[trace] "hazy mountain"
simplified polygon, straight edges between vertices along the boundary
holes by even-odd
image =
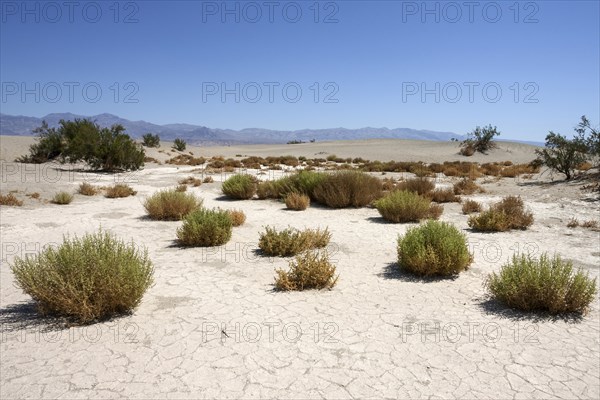
[[[41,118],[0,114],[0,135],[18,135],[25,136],[32,135],[32,130],[41,125],[43,119],[52,127],[56,127],[61,119],[70,120],[77,118],[90,118],[95,121],[101,126],[110,126],[114,124],[122,124],[126,129],[126,133],[135,138],[139,138],[146,133],[158,134],[165,141],[171,141],[178,137],[191,144],[213,145],[220,144],[258,144],[285,143],[295,140],[307,142],[311,140],[322,141],[371,139],[376,138],[407,139],[447,141],[453,138],[461,140],[463,136],[448,132],[442,132],[404,128],[389,129],[385,128],[373,128],[369,127],[357,129],[336,128],[324,129],[306,129],[294,131],[281,131],[257,128],[248,128],[237,131],[228,129],[215,129],[196,125],[181,123],[162,125],[153,124],[145,121],[132,121],[107,113],[91,116],[84,116],[67,113],[53,113]]]

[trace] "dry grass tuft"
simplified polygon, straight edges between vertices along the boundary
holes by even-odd
[[[130,196],[136,195],[138,193],[132,189],[129,185],[123,184],[116,184],[106,189],[105,197],[110,198],[124,198]]]
[[[458,182],[453,185],[453,189],[455,194],[460,195],[469,195],[473,194],[477,192],[482,193],[486,191],[482,187],[478,185],[472,180],[467,178],[463,178]]]
[[[460,202],[460,197],[456,195],[452,189],[437,189],[428,193],[426,196],[435,202],[439,203]]]
[[[397,190],[404,191],[408,191],[416,193],[420,195],[424,195],[432,192],[435,188],[435,184],[431,181],[427,179],[421,178],[415,178],[400,182],[397,185]]]
[[[335,276],[336,268],[330,261],[327,252],[320,252],[310,251],[297,256],[294,260],[290,261],[289,267],[289,271],[276,270],[275,289],[283,291],[298,291],[312,289],[332,289],[336,284],[339,276]]]
[[[64,191],[56,193],[52,200],[52,203],[60,205],[64,205],[69,204],[71,203],[74,197],[71,193],[65,192]]]
[[[481,212],[482,208],[482,206],[480,203],[473,200],[467,200],[463,203],[462,208],[463,215],[464,214],[469,214],[474,213]]]
[[[195,187],[201,186],[202,182],[203,181],[199,179],[191,176],[188,177],[180,180],[177,182],[182,185],[191,185]]]
[[[0,205],[9,206],[22,206],[24,202],[16,198],[13,193],[9,193],[8,195],[0,195]]]
[[[98,187],[90,184],[86,182],[84,182],[79,185],[78,189],[78,193],[82,195],[89,196],[93,196],[99,193],[101,189]]]
[[[310,203],[310,197],[305,194],[294,192],[288,194],[285,198],[285,203],[288,209],[299,211],[305,210],[309,207]]]
[[[243,225],[246,220],[246,216],[244,212],[241,210],[228,210],[229,215],[231,219],[233,227],[237,227]]]

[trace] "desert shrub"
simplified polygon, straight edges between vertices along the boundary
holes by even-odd
[[[412,178],[414,179],[409,179],[405,181],[398,183],[397,188],[399,190],[403,190],[412,192],[416,193],[420,195],[424,195],[434,190],[436,185],[431,181],[427,179],[421,178]]]
[[[124,132],[125,128],[120,125],[114,125],[109,128],[102,128],[94,122],[88,119],[76,119],[72,121],[61,120],[57,129],[48,127],[47,122],[43,122],[41,127],[37,128],[32,132],[39,134],[37,143],[30,146],[30,155],[23,158],[23,161],[29,162],[40,163],[55,159],[64,162],[74,163],[84,161],[92,168],[96,170],[112,171],[125,170],[137,170],[143,166],[145,157],[143,148],[137,144]]]
[[[495,163],[485,163],[481,165],[482,171],[485,175],[494,176],[499,176],[502,169],[502,167]]]
[[[135,195],[138,193],[128,185],[124,184],[116,184],[106,189],[105,197],[110,198],[122,198]]]
[[[335,162],[336,158],[337,159],[339,158],[334,154],[332,154],[328,156],[327,155],[326,160],[331,162]]]
[[[577,167],[587,160],[586,154],[588,150],[585,144],[576,139],[571,140],[562,135],[551,132],[546,136],[545,148],[536,150],[538,164],[544,165],[565,175],[567,181],[573,178]]]
[[[228,210],[228,213],[232,222],[232,226],[237,227],[243,225],[246,220],[246,216],[244,212],[241,210]]]
[[[84,182],[79,185],[78,192],[79,194],[87,196],[93,196],[99,193],[100,189],[97,187],[86,182]]]
[[[475,147],[472,143],[466,143],[460,148],[459,152],[461,155],[469,157],[473,155],[476,152]]]
[[[331,235],[328,229],[323,230],[319,229],[314,230],[310,229],[306,229],[302,231],[294,228],[287,228],[279,232],[274,228],[267,226],[264,232],[260,234],[258,246],[266,255],[279,256],[284,257],[294,255],[306,250],[318,248],[322,248],[328,245]]]
[[[339,277],[335,276],[336,268],[331,262],[326,252],[321,252],[309,251],[297,256],[289,264],[289,271],[276,270],[275,285],[275,289],[283,291],[317,289],[330,289],[334,287]]]
[[[52,200],[52,203],[60,205],[64,205],[69,204],[72,202],[74,196],[70,193],[63,191],[62,191],[55,194]]]
[[[183,184],[181,184],[175,187],[175,191],[180,192],[186,192],[187,190],[187,185]]]
[[[509,307],[525,311],[547,311],[553,314],[569,313],[573,312],[584,313],[588,310],[590,303],[594,300],[596,292],[596,279],[592,280],[580,270],[575,272],[571,261],[563,261],[559,255],[555,255],[551,258],[545,252],[537,260],[526,254],[512,256],[512,261],[502,266],[499,272],[490,274],[486,281],[486,286],[489,296],[505,304]]]
[[[342,171],[327,175],[313,190],[313,195],[316,201],[333,208],[358,207],[366,206],[375,200],[381,197],[382,191],[382,184],[380,180],[363,172],[355,171]]]
[[[223,210],[216,210],[200,209],[187,214],[183,220],[183,225],[177,231],[177,237],[180,243],[185,246],[207,247],[223,245],[230,240],[232,233],[232,220],[229,213]]]
[[[598,230],[599,226],[600,225],[598,221],[594,220],[587,220],[589,221],[584,221],[581,225],[582,227],[587,228],[594,230]]]
[[[176,138],[173,143],[172,148],[175,150],[179,151],[183,151],[185,150],[187,145],[185,141],[183,139],[177,138]]]
[[[194,166],[203,165],[207,160],[203,157],[193,157],[192,155],[184,154],[180,154],[168,160],[167,159],[166,163],[176,165],[187,165]]]
[[[398,239],[398,264],[401,269],[423,276],[438,275],[445,276],[454,275],[468,268],[472,261],[472,255],[469,253],[466,236],[450,223],[430,220],[423,224],[409,229],[404,236]]]
[[[202,180],[199,180],[201,179],[190,176],[189,177],[179,180],[178,183],[184,185],[192,185],[195,187],[197,187],[201,185],[202,184]]]
[[[223,182],[222,187],[222,192],[227,196],[234,199],[250,199],[255,195],[257,188],[256,178],[250,175],[246,174],[237,174],[232,176]]]
[[[575,228],[579,226],[580,224],[577,218],[572,217],[570,221],[567,223],[567,227],[571,228]]]
[[[416,193],[408,191],[394,191],[375,202],[375,206],[383,218],[389,221],[397,223],[413,222],[417,222],[423,219],[431,218],[436,219],[441,215],[442,207],[438,205],[432,205],[429,199],[421,196]]]
[[[489,209],[477,215],[472,215],[468,221],[468,225],[474,229],[480,231],[506,231],[512,229],[526,229],[534,222],[533,214],[524,209],[524,204],[521,198],[517,196],[507,196],[497,203],[492,205]]]
[[[289,194],[285,198],[285,203],[288,209],[299,211],[305,210],[310,204],[310,198],[308,195],[294,192]]]
[[[153,283],[153,267],[146,250],[140,251],[133,243],[127,244],[108,233],[100,231],[93,234],[86,234],[82,238],[66,239],[57,247],[48,246],[41,253],[22,259],[17,257],[11,267],[18,286],[32,297],[41,313],[63,316],[80,323],[86,323],[107,318],[117,314],[130,312],[138,306],[145,292]]]
[[[439,203],[460,202],[460,197],[456,196],[453,189],[437,189],[430,192],[425,196],[430,197],[432,201]]]
[[[0,193],[0,205],[9,206],[22,206],[24,202],[16,198],[13,193],[9,193],[8,195],[1,195]]]
[[[158,134],[154,134],[149,133],[142,135],[142,145],[146,147],[160,147],[160,138]]]
[[[472,200],[466,200],[462,205],[462,210],[463,214],[469,214],[479,212],[481,212],[482,208],[482,206],[479,202]]]
[[[40,197],[40,194],[37,192],[33,192],[35,193],[27,194],[27,196],[33,199],[38,199],[39,201]]]
[[[180,220],[190,213],[201,208],[203,201],[190,193],[185,193],[174,190],[157,191],[150,197],[145,200],[144,206],[150,218],[156,220]]]
[[[467,151],[472,155],[476,152],[486,153],[490,149],[495,148],[496,144],[493,140],[494,137],[500,135],[495,126],[488,125],[482,128],[478,126],[472,132],[468,133],[468,137],[465,141],[461,142],[461,154],[468,149],[473,148]]]
[[[203,179],[203,183],[213,183],[214,181],[214,179],[210,176],[208,176]]]
[[[470,195],[476,192],[484,192],[484,189],[480,186],[476,184],[473,180],[467,178],[463,178],[458,182],[456,182],[453,186],[454,193],[458,195]]]

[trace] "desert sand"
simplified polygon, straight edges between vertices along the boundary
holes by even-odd
[[[513,178],[478,180],[488,193],[463,197],[489,204],[508,194],[520,194],[536,219],[529,230],[487,234],[471,232],[458,203],[446,204],[441,220],[454,223],[467,234],[475,262],[455,279],[422,280],[399,272],[396,262],[396,241],[412,224],[386,224],[374,208],[334,210],[314,205],[302,212],[287,211],[283,203],[270,200],[229,201],[221,195],[220,184],[229,174],[214,174],[215,182],[187,189],[204,199],[204,206],[241,209],[248,215],[245,225],[235,228],[229,244],[214,248],[177,248],[174,233],[181,223],[146,220],[142,200],[159,189],[174,187],[179,179],[189,176],[193,167],[148,164],[142,171],[115,175],[81,172],[68,165],[13,163],[14,157],[25,153],[32,138],[1,137],[2,193],[12,192],[26,203],[21,207],[1,207],[0,323],[2,328],[0,362],[0,398],[315,398],[338,399],[369,398],[600,398],[600,309],[597,297],[589,313],[581,318],[553,318],[510,311],[486,299],[483,282],[515,253],[557,252],[596,278],[600,272],[600,233],[589,229],[565,227],[572,216],[582,220],[599,219],[600,205],[596,195],[581,190],[582,183],[566,183],[544,171],[531,179]],[[155,284],[132,315],[84,327],[56,328],[50,320],[37,317],[29,297],[16,288],[8,265],[15,259],[62,241],[63,235],[81,235],[101,228],[147,249],[155,267]],[[256,253],[259,234],[264,226],[327,227],[333,235],[329,250],[340,277],[332,291],[273,292],[274,268],[287,268],[288,259],[263,257]],[[356,142],[208,148],[187,148],[197,156],[282,155],[361,157],[368,159],[435,162],[459,159],[456,143],[375,140]],[[123,181],[138,191],[136,196],[120,199],[76,195],[72,204],[61,206],[47,202],[57,190],[73,191],[84,181],[101,186]],[[467,160],[527,162],[534,158],[532,146],[502,142],[489,156],[478,155]],[[436,178],[438,187],[451,186],[454,178]],[[27,193],[40,192],[40,200],[28,198]],[[283,172],[278,171],[260,176],[261,180]],[[412,176],[408,174],[385,174],[389,177]]]

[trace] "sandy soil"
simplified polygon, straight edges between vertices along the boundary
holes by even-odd
[[[516,252],[558,252],[597,278],[600,272],[600,233],[584,228],[569,229],[565,226],[573,216],[581,220],[598,219],[600,207],[597,197],[580,190],[582,183],[553,183],[546,174],[530,180],[512,179],[491,180],[484,185],[488,193],[468,196],[488,204],[507,194],[521,194],[536,220],[529,230],[487,234],[470,232],[459,204],[447,204],[441,220],[453,222],[467,233],[474,258],[473,266],[454,280],[422,280],[397,272],[395,240],[414,224],[386,224],[372,208],[333,210],[315,206],[303,212],[293,212],[277,201],[229,201],[220,194],[220,182],[227,176],[215,175],[215,182],[188,189],[202,197],[206,206],[243,209],[248,218],[225,246],[207,249],[175,247],[175,231],[181,222],[157,222],[144,219],[143,199],[161,188],[172,187],[189,174],[191,167],[150,166],[129,175],[86,174],[54,165],[36,166],[4,162],[2,172],[2,194],[14,190],[25,203],[23,207],[1,207],[0,321],[2,328],[0,350],[0,398],[425,398],[600,398],[600,309],[597,297],[590,313],[579,320],[529,316],[509,311],[486,299],[482,283],[489,272],[497,270]],[[147,248],[155,266],[155,283],[133,315],[85,327],[55,329],[49,320],[38,318],[27,296],[16,287],[8,265],[15,259],[60,242],[64,234],[81,235],[101,227]],[[334,290],[285,293],[273,292],[274,268],[287,268],[287,259],[261,257],[256,254],[259,233],[265,226],[328,227],[333,237],[329,249],[341,278]],[[379,151],[364,145],[357,149],[346,143],[263,147],[265,153],[252,146],[217,150],[217,154],[301,154],[294,151],[335,151],[336,155],[372,158],[404,160],[409,154],[422,161],[454,159],[448,144],[401,143],[394,149],[382,140]],[[138,195],[120,200],[76,195],[71,205],[61,206],[46,202],[58,190],[73,191],[84,180],[101,186],[123,181],[137,189]],[[504,144],[489,158],[524,163],[532,153],[531,146]],[[2,138],[2,157],[16,150]],[[440,177],[438,186],[450,185],[454,180]],[[41,193],[41,201],[24,196],[35,191]],[[213,155],[202,149],[200,155]]]

